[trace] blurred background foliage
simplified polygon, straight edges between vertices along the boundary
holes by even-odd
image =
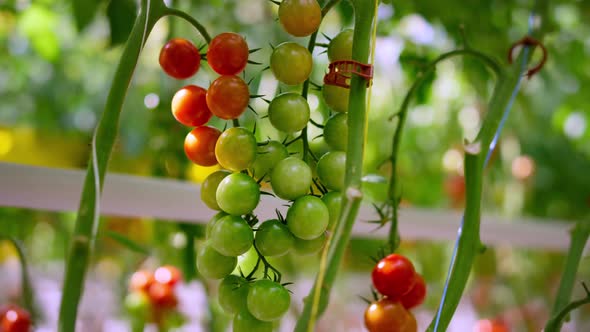
[[[55,0],[5,0],[0,5],[0,161],[65,168],[85,168],[93,129],[102,111],[113,73],[138,8],[135,0],[97,0],[77,1]],[[549,52],[548,62],[537,76],[524,82],[487,173],[483,204],[485,212],[513,217],[528,216],[551,219],[578,220],[588,216],[590,208],[590,60],[590,1],[560,1],[553,1],[533,18],[535,27],[542,27],[542,39]],[[443,52],[468,44],[495,57],[505,65],[508,47],[527,33],[533,0],[426,1],[398,1],[380,6],[374,80],[366,155],[365,172],[371,175],[366,192],[372,201],[383,200],[383,179],[391,173],[388,162],[396,122],[386,120],[397,111],[405,92],[424,65]],[[404,206],[461,209],[464,198],[461,145],[464,138],[473,138],[479,127],[495,78],[476,61],[458,60],[442,64],[419,92],[411,107],[400,155]],[[160,47],[172,36],[183,36],[202,46],[204,41],[191,26],[177,19],[166,19],[157,24],[143,52],[125,103],[110,171],[150,176],[183,179],[198,182],[215,169],[189,165],[181,147],[188,129],[175,122],[170,112],[170,100],[177,89],[189,83],[207,87],[216,75],[205,65],[196,77],[179,83],[163,75],[157,61]],[[478,261],[471,297],[482,316],[505,315],[514,307],[521,311],[514,330],[537,331],[535,313],[547,314],[563,260],[563,254],[496,247]],[[270,98],[277,92],[297,88],[278,85],[269,71],[264,71],[272,46],[289,39],[305,44],[307,39],[289,37],[276,22],[276,6],[266,0],[171,0],[167,3],[191,13],[214,35],[228,30],[244,34],[251,48],[263,48],[251,57],[263,66],[249,65],[245,74],[253,94],[263,94]],[[75,215],[2,208],[0,212],[0,229],[26,241],[33,263],[41,266],[62,261]],[[179,249],[199,228],[188,230],[174,223],[156,223],[146,220],[106,217],[102,228],[115,231],[151,248],[152,259],[181,265],[184,258]],[[415,259],[432,287],[429,309],[436,307],[450,252],[449,243],[404,243],[401,250]],[[146,258],[125,250],[118,242],[105,237],[99,241],[95,260],[99,270],[117,278],[122,291],[126,276]],[[356,238],[352,243],[346,265],[349,271],[366,273],[372,265],[368,257],[375,254],[381,242]],[[344,0],[325,18],[319,43],[353,25],[352,7]],[[240,121],[251,129],[257,120],[259,138],[283,138],[264,120],[249,111]],[[324,122],[330,114],[317,90],[309,98],[316,122]],[[313,82],[320,83],[329,60],[319,47],[314,54]],[[267,103],[257,98],[250,104],[261,117],[265,114]],[[318,155],[327,149],[321,137],[310,141]],[[590,264],[582,264],[580,273],[588,280]],[[10,248],[0,246],[0,259],[10,256]],[[360,285],[357,294],[368,294],[368,285]],[[310,126],[310,139],[322,133]],[[223,129],[225,122],[213,119],[211,123]],[[311,272],[316,268],[311,265],[303,270]],[[292,267],[302,263],[293,258]],[[590,316],[587,307],[582,315]]]

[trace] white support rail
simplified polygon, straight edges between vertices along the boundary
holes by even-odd
[[[102,214],[132,217],[147,217],[196,223],[204,223],[215,213],[203,204],[200,199],[200,189],[197,184],[168,179],[161,179],[109,173],[106,178],[101,203]],[[84,176],[84,171],[51,168],[0,162],[0,206],[56,211],[77,211]],[[569,231],[572,226],[571,222],[552,220],[535,220],[529,219],[509,220],[492,216],[483,216],[481,230],[483,242],[488,245],[508,245],[517,247],[534,248],[553,250],[566,250],[569,244]],[[431,210],[405,208],[400,211],[400,232],[405,239],[411,239],[435,241],[453,241],[456,237],[461,215],[459,211]],[[353,234],[357,237],[386,237],[388,226],[377,230],[375,225],[362,221],[378,219],[373,207],[362,206]],[[276,208],[285,211],[281,200],[268,196],[263,196],[260,204],[255,212],[262,220],[274,217]],[[590,243],[586,248],[587,253],[590,247]]]

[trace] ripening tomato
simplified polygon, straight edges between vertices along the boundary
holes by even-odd
[[[506,323],[505,324],[502,320],[484,319],[480,319],[482,320],[477,321],[473,329],[473,332],[509,332],[509,328]]]
[[[330,62],[342,60],[352,60],[352,53],[353,35],[354,31],[351,29],[345,29],[330,41],[327,52]]]
[[[411,309],[416,307],[423,303],[426,297],[427,290],[425,282],[421,275],[416,274],[416,281],[410,292],[402,296],[400,299],[401,304],[407,309]]]
[[[154,278],[156,282],[164,284],[171,286],[175,286],[182,278],[182,274],[179,269],[174,266],[168,265],[163,266],[159,267],[155,270],[154,274]]]
[[[201,166],[212,166],[217,164],[217,160],[215,154],[215,145],[221,133],[218,129],[208,126],[202,126],[193,129],[185,138],[184,147],[185,155],[194,163]]]
[[[256,157],[257,153],[257,144],[256,139],[253,133],[245,128],[241,127],[232,127],[223,132],[216,143],[215,152],[216,157],[220,165],[225,168],[232,171],[238,172],[248,168],[252,164]]]
[[[400,303],[387,298],[382,298],[382,299],[369,305],[365,312],[364,316],[365,326],[369,332],[417,332],[417,323],[415,318],[412,313],[406,310]]]
[[[299,37],[307,36],[317,31],[320,25],[322,17],[321,8],[317,0],[284,0],[280,3],[278,12],[279,16],[279,20],[285,31],[294,36]]]
[[[178,302],[176,295],[172,286],[164,283],[155,282],[149,287],[148,292],[148,296],[151,302],[155,307],[160,308],[173,308],[177,306]]]
[[[129,282],[129,287],[130,291],[146,292],[154,281],[154,277],[152,271],[142,270],[138,270],[131,275]]]
[[[181,38],[174,38],[164,45],[159,56],[159,62],[162,69],[169,75],[177,79],[186,79],[194,75],[200,67],[200,54],[197,48],[188,40]]]
[[[172,100],[171,106],[173,115],[177,121],[186,126],[190,126],[194,127],[201,126],[207,123],[212,116],[212,114],[209,109],[206,102],[206,90],[201,87],[193,85],[188,85],[177,91]]]
[[[270,66],[273,73],[278,80],[288,85],[296,85],[304,82],[311,75],[313,61],[310,53],[308,49],[294,42],[284,42],[275,47],[271,55]]]
[[[225,75],[218,78],[211,84],[207,92],[206,98],[207,104],[211,112],[218,117],[225,120],[232,119],[236,119],[246,110],[250,98],[248,85],[240,77],[229,75]]]
[[[30,332],[32,323],[30,315],[27,311],[17,306],[13,305],[9,305],[0,309],[0,331],[5,332]]]
[[[374,268],[372,272],[372,279],[375,289],[380,293],[393,299],[398,299],[409,292],[416,282],[416,273],[413,265],[410,260],[403,256],[398,254],[390,254],[390,255],[380,260]]]
[[[227,32],[218,35],[211,40],[207,53],[207,61],[211,68],[220,75],[235,75],[243,71],[246,66],[248,61],[249,51],[248,46],[244,38],[238,34]]]
[[[216,197],[216,192],[220,182],[227,176],[232,173],[224,170],[220,170],[210,174],[203,182],[201,186],[201,200],[210,208],[214,210],[220,210]]]
[[[332,85],[324,85],[322,89],[322,95],[325,102],[328,107],[332,110],[336,112],[344,113],[348,112],[349,94],[349,89],[343,87]]]

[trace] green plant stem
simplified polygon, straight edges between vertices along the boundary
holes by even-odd
[[[190,15],[181,10],[170,8],[166,8],[164,15],[169,15],[179,17],[185,20],[195,27],[203,37],[207,43],[210,43],[211,39],[211,38],[204,26],[201,24]]]
[[[547,323],[545,327],[545,332],[559,331],[564,319],[570,311],[581,305],[590,298],[589,293],[585,299],[568,304],[570,301],[578,269],[584,249],[590,235],[590,223],[586,222],[578,222],[571,233],[571,241],[567,256],[564,270],[561,279],[557,295],[552,311],[552,317]],[[579,303],[578,305],[572,306],[575,303]]]
[[[471,56],[481,60],[483,64],[494,72],[499,79],[503,75],[500,65],[493,59],[483,53],[470,49],[464,49],[460,50],[455,50],[441,55],[430,63],[419,75],[407,93],[398,112],[393,117],[398,117],[398,122],[394,133],[392,145],[392,153],[390,159],[392,170],[392,175],[389,182],[388,193],[388,204],[392,207],[391,223],[388,240],[391,251],[395,251],[399,244],[398,223],[399,185],[397,160],[403,131],[409,109],[409,105],[415,92],[436,69],[436,66],[441,62],[456,56]]]
[[[314,331],[315,321],[325,308],[323,304],[327,303],[331,288],[336,278],[345,249],[348,244],[352,228],[362,199],[361,184],[363,158],[364,150],[366,114],[366,99],[367,81],[354,74],[351,79],[348,120],[348,146],[346,160],[345,189],[343,195],[343,206],[334,233],[330,236],[322,257],[322,266],[314,284],[304,304],[304,308],[295,328],[297,332]],[[353,4],[355,12],[355,25],[353,39],[353,51],[352,56],[353,60],[363,63],[367,63],[369,57],[371,29],[375,18],[375,0],[354,0]]]
[[[20,265],[21,271],[21,285],[24,308],[29,312],[33,319],[33,321],[41,320],[40,313],[35,302],[32,285],[25,254],[25,250],[23,245],[21,241],[13,237],[0,234],[0,240],[4,239],[10,242],[14,247],[17,253]]]

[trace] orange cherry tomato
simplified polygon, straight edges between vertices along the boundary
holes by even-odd
[[[206,98],[207,104],[213,114],[222,119],[236,119],[246,110],[250,98],[248,85],[240,78],[236,76],[221,76],[212,83],[207,92]]]
[[[400,301],[405,308],[408,309],[414,308],[418,306],[424,302],[427,293],[426,286],[425,282],[421,275],[416,274],[416,281],[413,287],[410,292],[406,294],[401,297]]]
[[[478,321],[477,321],[473,329],[473,332],[508,332],[510,331],[508,326],[503,321],[499,320],[486,319],[482,319]]]
[[[31,326],[32,324],[30,314],[25,310],[17,306],[13,305],[9,305],[0,309],[0,331],[5,332],[27,332],[31,331]]]
[[[161,68],[170,76],[177,79],[186,79],[194,75],[200,69],[200,54],[197,48],[188,40],[181,38],[174,38],[164,45],[160,52],[159,61]]]
[[[215,147],[217,140],[221,134],[221,131],[213,127],[207,126],[202,126],[193,129],[185,138],[184,147],[185,153],[190,160],[194,163],[201,166],[212,166],[217,164],[217,160],[215,154]]]
[[[154,282],[150,287],[148,291],[148,296],[152,304],[157,308],[174,308],[178,304],[178,300],[174,292],[173,288],[169,285],[157,282]]]
[[[364,317],[365,325],[369,332],[417,332],[417,323],[415,318],[412,313],[406,310],[401,303],[387,298],[382,298],[382,299],[369,305],[365,312]]]
[[[279,6],[279,20],[285,31],[294,36],[301,37],[307,36],[317,31],[320,25],[322,16],[321,12],[321,8],[317,0],[283,0]]]
[[[130,291],[147,292],[149,288],[154,281],[154,278],[152,272],[145,270],[138,270],[131,275],[129,282],[129,287]]]
[[[182,275],[179,269],[174,266],[169,265],[165,265],[160,267],[155,270],[154,274],[154,278],[156,282],[172,286],[176,285],[181,279]]]
[[[171,106],[173,115],[177,121],[186,126],[190,126],[194,127],[206,124],[212,116],[212,114],[209,109],[206,102],[206,90],[201,87],[193,85],[189,85],[182,88],[176,92],[172,100]]]
[[[249,51],[248,46],[245,40],[241,35],[234,33],[221,33],[211,40],[207,53],[207,61],[211,68],[220,75],[235,75],[243,71],[247,64],[249,55]]]

